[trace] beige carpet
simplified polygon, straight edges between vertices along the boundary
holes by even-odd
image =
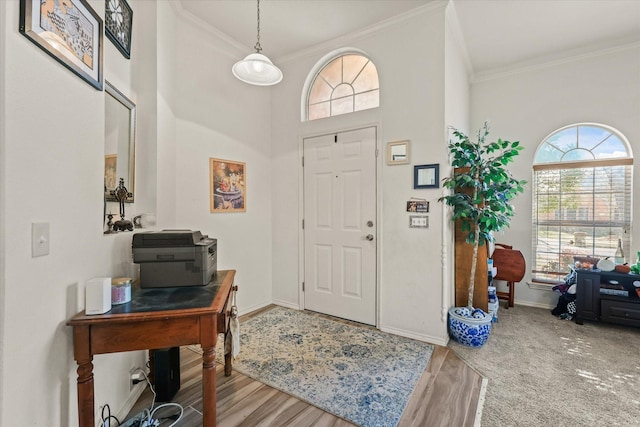
[[[449,345],[457,354],[489,379],[481,423],[483,427],[514,426],[552,426],[556,427],[613,426],[640,426],[640,329],[585,321],[585,325],[578,325],[571,321],[558,319],[546,309],[518,306],[505,310],[501,301],[498,323],[494,323],[489,341],[482,349],[470,349],[452,341]]]

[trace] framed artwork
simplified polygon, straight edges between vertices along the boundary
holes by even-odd
[[[19,31],[36,45],[98,90],[103,90],[103,21],[89,5],[86,0],[20,0],[20,16]]]
[[[130,59],[132,26],[132,10],[125,0],[106,0],[105,11],[105,31],[106,35],[114,44],[118,48],[125,58]]]
[[[418,165],[414,166],[414,189],[427,188],[439,188],[439,164],[430,164],[428,165]]]
[[[423,200],[410,200],[406,202],[406,211],[408,212],[427,213],[429,212],[429,201]]]
[[[221,212],[242,212],[246,211],[246,172],[245,163],[215,158],[209,158],[210,182],[210,210],[212,213]]]

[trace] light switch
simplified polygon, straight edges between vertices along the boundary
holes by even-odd
[[[49,223],[32,223],[32,257],[37,257],[44,256],[49,254]]]

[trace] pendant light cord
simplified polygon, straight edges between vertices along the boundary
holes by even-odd
[[[261,49],[260,40],[260,0],[257,0],[257,42],[255,46],[253,47],[255,48],[257,53],[261,53],[262,47]]]

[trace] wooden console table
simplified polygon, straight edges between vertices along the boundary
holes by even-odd
[[[80,427],[95,427],[93,363],[93,355],[127,351],[156,349],[194,344],[200,344],[203,351],[203,426],[212,427],[216,425],[215,349],[219,333],[228,333],[233,291],[238,290],[234,284],[235,270],[218,271],[210,283],[204,286],[165,288],[133,288],[131,302],[113,306],[112,310],[102,315],[86,315],[84,311],[74,316],[67,324],[73,327],[74,345],[74,358],[78,365],[77,371],[78,415]],[[225,375],[231,375],[231,354],[225,354]]]

